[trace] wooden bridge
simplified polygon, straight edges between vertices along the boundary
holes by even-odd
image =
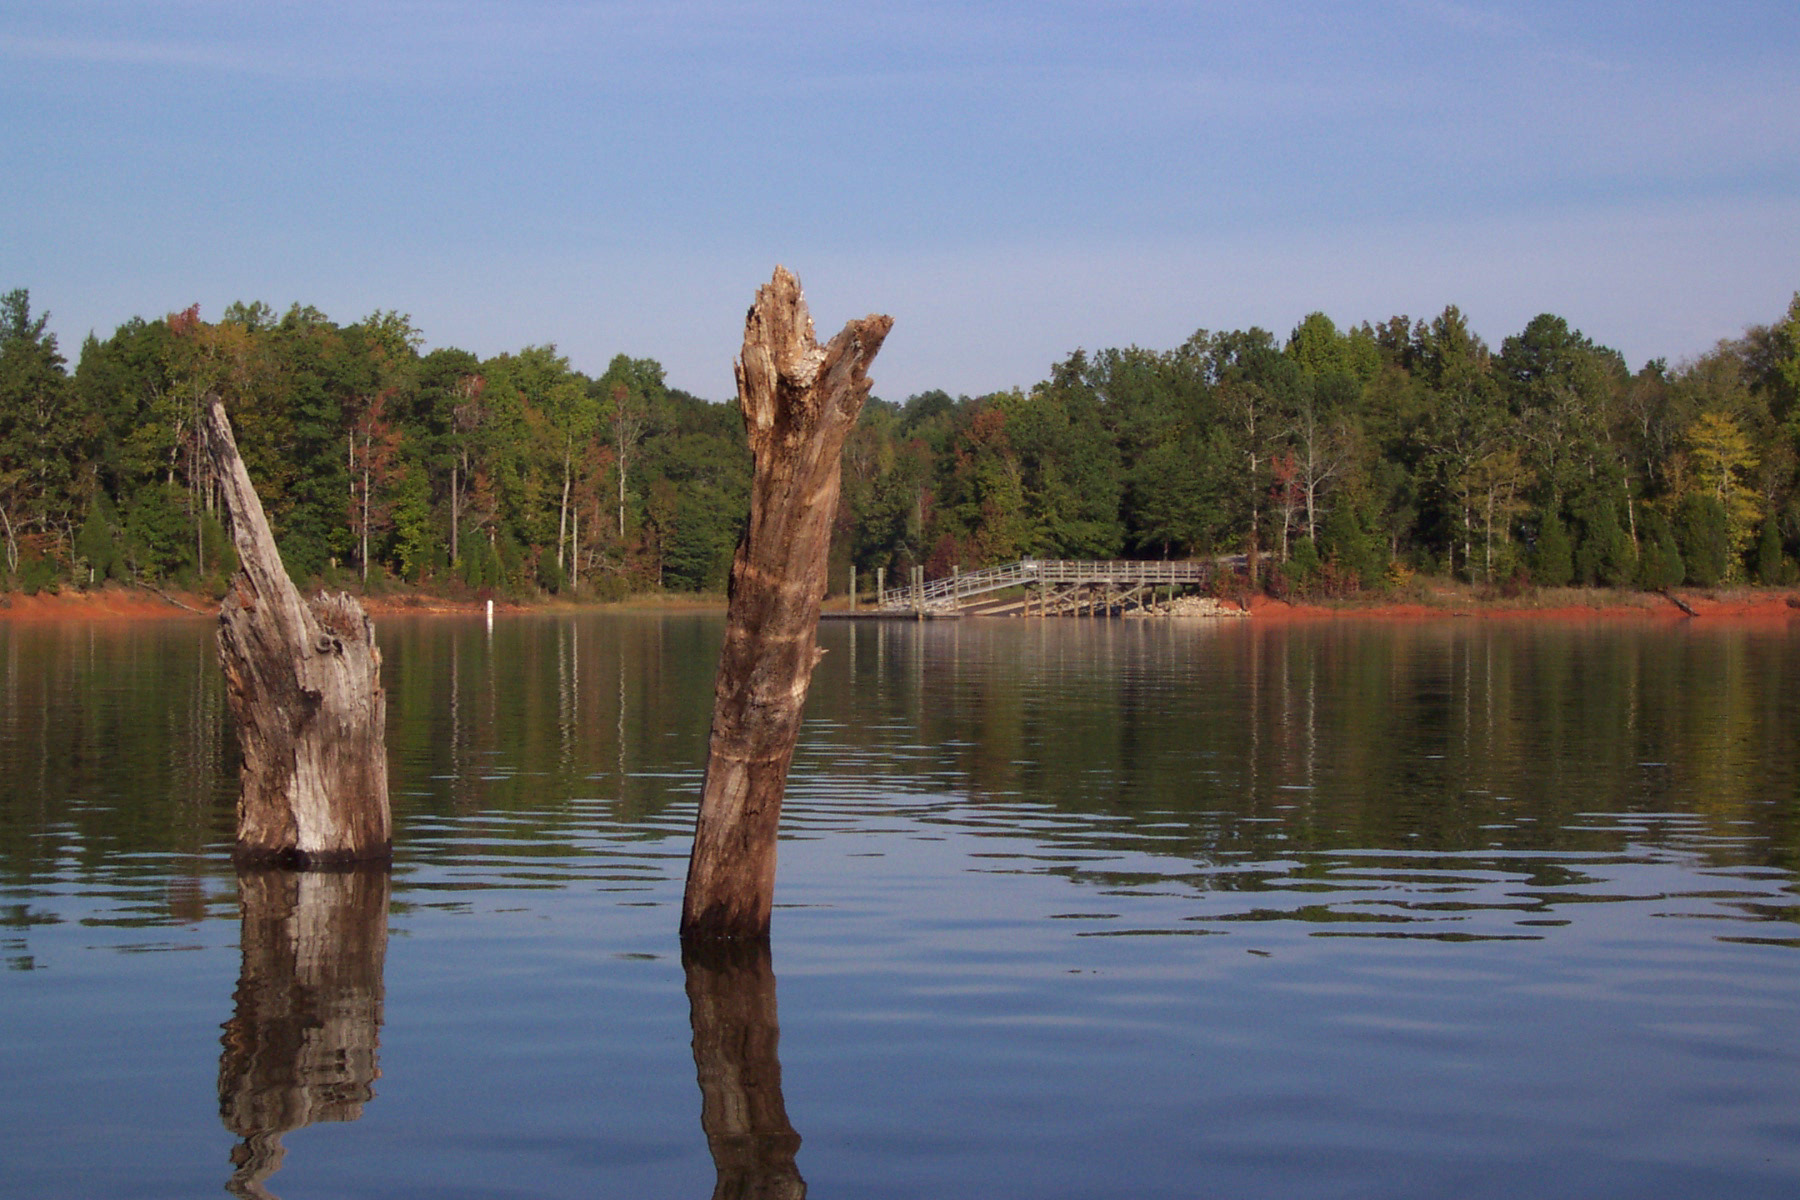
[[[1172,597],[1177,591],[1206,587],[1220,568],[1217,561],[1095,561],[1023,559],[1017,562],[965,572],[957,571],[948,577],[926,582],[918,569],[905,587],[879,587],[874,612],[883,615],[947,616],[1016,614],[1054,616],[1100,616],[1148,606],[1161,593]],[[1016,589],[1019,595],[995,596]]]

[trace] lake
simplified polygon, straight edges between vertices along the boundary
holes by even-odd
[[[208,622],[0,627],[0,1196],[564,1197],[823,1196],[843,1197],[1792,1197],[1800,1185],[1800,637],[1782,633],[1442,621],[1418,625],[1075,621],[829,623],[786,805],[771,952],[684,961],[676,933],[723,620],[712,615],[383,619],[396,847],[392,872],[237,874],[230,861],[236,758]]]

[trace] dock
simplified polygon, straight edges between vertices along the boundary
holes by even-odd
[[[878,586],[874,605],[821,614],[828,619],[953,619],[965,616],[1034,616],[1087,617],[1114,616],[1210,586],[1221,569],[1228,569],[1230,560],[1050,560],[1026,558],[1011,563],[969,571],[954,570],[950,576],[926,582],[922,569],[915,569],[911,581],[900,587]]]

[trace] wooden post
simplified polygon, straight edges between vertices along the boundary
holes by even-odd
[[[770,283],[759,290],[747,317],[742,353],[736,365],[738,395],[754,460],[749,526],[734,558],[730,579],[727,629],[716,686],[707,765],[685,890],[681,928],[683,938],[766,938],[772,904],[780,807],[813,669],[821,653],[815,643],[826,577],[829,537],[841,486],[841,451],[871,389],[866,371],[892,326],[891,317],[874,315],[850,323],[825,347],[818,346],[798,280],[778,266]]]
[[[855,613],[857,606],[857,571],[853,563],[849,569],[849,612]]]
[[[877,567],[876,572],[877,587],[876,592],[876,605],[878,609],[885,606],[885,567]]]
[[[215,391],[206,397],[202,419],[204,439],[221,488],[240,565],[219,615],[219,651],[242,755],[236,851],[238,861],[303,866],[384,859],[392,853],[385,742],[385,701],[372,625],[356,600],[344,592],[304,601],[286,573],[259,500],[239,454],[221,400]]]

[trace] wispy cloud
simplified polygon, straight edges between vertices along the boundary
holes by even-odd
[[[188,68],[203,67],[236,70],[254,69],[256,57],[240,49],[197,43],[156,40],[101,39],[64,36],[26,36],[0,33],[0,56],[51,62],[98,64],[129,64]]]
[[[1419,17],[1464,32],[1495,39],[1512,39],[1520,37],[1528,31],[1527,27],[1511,14],[1485,6],[1448,0],[1401,0],[1401,7]]]

